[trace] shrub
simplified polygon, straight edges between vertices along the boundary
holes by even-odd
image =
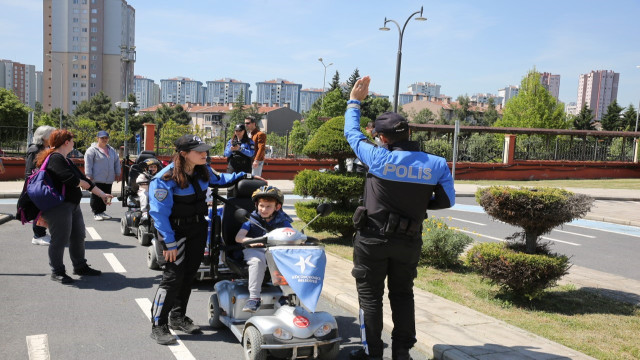
[[[451,143],[444,139],[434,139],[423,142],[424,151],[447,159],[451,159],[453,151]]]
[[[357,200],[362,195],[364,187],[364,177],[359,174],[344,174],[329,172],[322,172],[311,170],[303,170],[296,175],[294,179],[294,193],[303,196],[311,196],[317,198],[324,198],[332,201],[339,202],[345,207],[351,202]]]
[[[487,214],[494,218],[512,225],[523,228],[527,251],[529,253],[535,253],[537,240],[540,236],[550,232],[553,228],[583,216],[589,211],[593,202],[593,198],[582,194],[575,194],[565,190],[556,188],[527,188],[523,187],[515,188],[500,186],[493,186],[479,189],[476,193],[476,200],[483,208]]]
[[[315,222],[308,226],[309,228],[315,231],[326,231],[333,234],[338,234],[346,238],[352,236],[354,232],[354,227],[352,221],[353,214],[357,205],[355,205],[344,207],[337,205],[333,205],[333,212],[327,216],[318,218]],[[296,214],[300,219],[306,223],[308,222],[316,216],[316,208],[320,203],[320,201],[311,201],[309,202],[299,202],[295,203]]]
[[[466,246],[474,242],[469,236],[465,234],[450,228],[442,221],[434,217],[424,220],[422,236],[423,242],[419,264],[426,265],[442,268],[449,268],[460,264],[459,258]]]
[[[354,158],[355,154],[348,143],[344,135],[344,116],[339,116],[333,118],[322,124],[315,134],[303,148],[304,155],[316,159],[322,159],[329,158],[338,160],[340,172],[346,172],[345,161],[348,158]],[[370,120],[365,117],[361,117],[360,124],[365,124]]]
[[[527,254],[514,251],[508,248],[505,244],[497,243],[479,243],[468,251],[466,258],[467,265],[500,287],[503,292],[509,292],[517,297],[533,300],[540,297],[546,288],[554,286],[558,280],[567,273],[570,267],[569,260],[566,256],[553,254]]]

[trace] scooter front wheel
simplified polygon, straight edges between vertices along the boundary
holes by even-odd
[[[338,358],[339,350],[339,346],[340,346],[339,342],[335,342],[330,344],[324,345],[318,347],[318,359],[323,360],[331,360],[336,359]]]
[[[243,341],[244,355],[245,360],[267,360],[267,350],[261,348],[264,344],[264,340],[261,334],[258,329],[253,326],[247,326],[244,331]]]
[[[209,302],[209,325],[215,329],[221,328],[225,325],[220,320],[221,310],[219,304],[218,296],[215,290],[210,297]]]

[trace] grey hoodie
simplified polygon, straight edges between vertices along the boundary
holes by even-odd
[[[107,156],[103,151],[98,148],[97,143],[92,143],[85,153],[84,157],[85,163],[85,175],[97,183],[103,183],[110,184],[115,181],[115,176],[121,174],[121,167],[118,155],[115,149],[109,145],[107,145],[109,156]]]

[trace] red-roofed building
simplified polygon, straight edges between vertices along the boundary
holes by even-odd
[[[422,100],[415,101],[402,105],[402,110],[408,114],[408,120],[412,121],[417,114],[424,109],[427,108],[436,116],[440,116],[441,112],[449,123],[454,117],[454,109],[460,106],[457,102],[452,102],[450,97],[440,95],[444,97],[438,98],[428,97]],[[469,110],[481,114],[488,110],[488,104],[474,102],[470,100],[469,105]],[[499,115],[502,116],[502,108],[501,104],[496,104],[496,109]],[[473,125],[476,120],[471,117],[466,120]]]

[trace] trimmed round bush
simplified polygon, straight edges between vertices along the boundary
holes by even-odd
[[[315,222],[308,226],[309,228],[315,231],[326,231],[330,233],[340,235],[344,237],[351,237],[355,231],[352,220],[352,217],[357,205],[355,204],[345,207],[339,205],[333,204],[333,212],[327,216],[318,218]],[[306,223],[312,220],[316,215],[316,207],[322,202],[318,201],[311,201],[309,202],[299,202],[295,203],[296,214],[300,219]]]
[[[524,235],[528,253],[534,253],[537,245],[537,241],[540,236],[548,233],[556,227],[573,220],[584,216],[590,209],[594,199],[584,194],[575,194],[564,189],[543,187],[528,188],[524,187],[516,188],[504,186],[493,186],[479,189],[476,193],[476,200],[483,208],[487,214],[496,219],[524,229]]]
[[[359,174],[333,173],[335,172],[321,172],[314,170],[303,170],[296,175],[294,179],[294,193],[303,196],[311,196],[317,198],[323,198],[338,202],[344,205],[362,196],[364,187],[364,176]]]
[[[424,221],[423,226],[422,238],[423,242],[419,264],[433,266],[439,268],[450,268],[460,264],[460,256],[466,247],[474,241],[465,234],[450,228],[442,221],[434,217],[432,217]]]
[[[503,292],[512,294],[517,297],[532,300],[540,297],[545,289],[555,285],[560,278],[568,273],[570,266],[568,256],[553,254],[528,254],[514,251],[503,243],[479,243],[467,252],[466,264],[481,275],[500,287]]]

